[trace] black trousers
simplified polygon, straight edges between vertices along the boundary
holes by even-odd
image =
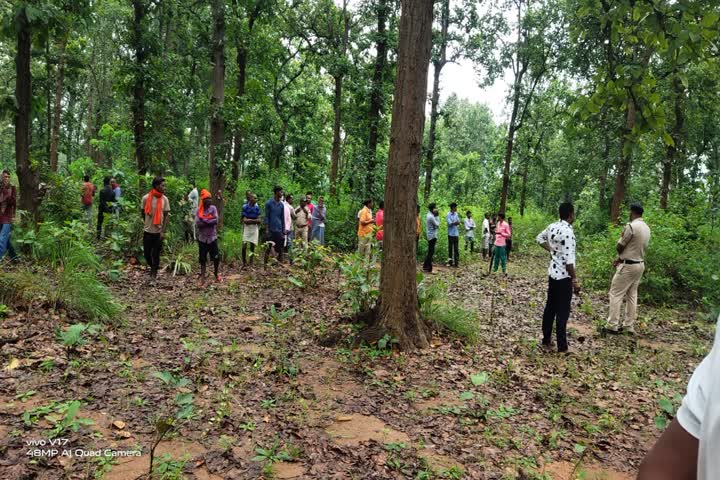
[[[219,263],[220,255],[217,240],[210,243],[206,243],[198,241],[199,249],[199,261],[201,265],[207,265],[207,256],[209,255],[212,262],[215,264]]]
[[[154,276],[159,269],[160,261],[160,256],[162,249],[162,239],[160,233],[152,233],[144,232],[144,256],[147,263],[150,267],[151,273]]]
[[[459,236],[448,236],[448,240],[449,258],[451,265],[458,266],[459,262]]]
[[[556,326],[557,346],[560,353],[568,350],[567,337],[566,333],[567,323],[571,309],[571,303],[573,292],[572,282],[571,278],[556,280],[549,278],[547,300],[543,316],[543,321],[542,325],[543,337],[542,343],[545,345],[550,345],[554,323]]]
[[[428,240],[428,248],[426,256],[423,267],[424,270],[428,272],[432,272],[432,267],[435,248],[437,242],[436,238]]]
[[[97,239],[101,238],[102,231],[102,227],[104,222],[104,215],[103,208],[99,206],[98,210],[97,227]]]

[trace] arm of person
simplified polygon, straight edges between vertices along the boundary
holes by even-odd
[[[624,229],[622,234],[616,245],[616,249],[618,254],[622,254],[628,244],[632,238],[634,233],[631,224],[627,224]]]
[[[685,430],[677,419],[674,419],[666,429],[641,464],[637,480],[695,480],[697,476],[697,461],[699,444],[698,440]]]
[[[543,248],[549,252],[552,253],[552,251],[549,245],[548,238],[548,233],[547,229],[544,229],[536,238],[537,243]]]

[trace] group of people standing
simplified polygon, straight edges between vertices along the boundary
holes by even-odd
[[[509,252],[512,246],[512,219],[510,218],[506,221],[504,213],[493,214],[486,213],[482,223],[482,253],[485,260],[489,254],[494,262],[493,268],[496,272],[501,265],[503,273],[506,273]],[[459,248],[460,228],[464,228],[465,250],[469,249],[471,254],[475,253],[475,236],[476,224],[472,216],[472,212],[468,210],[462,222],[457,211],[457,204],[453,202],[449,205],[450,210],[446,215],[445,222],[447,226],[448,248],[448,265],[452,267],[459,267]],[[426,236],[428,243],[428,249],[423,265],[424,272],[432,273],[433,261],[441,224],[439,211],[435,203],[430,203],[428,207],[428,212],[426,216]],[[418,236],[420,222],[418,217]]]
[[[102,237],[102,230],[105,218],[105,214],[112,213],[119,216],[122,191],[117,180],[114,177],[106,176],[103,179],[103,187],[100,191],[98,197],[97,219],[96,226],[97,233],[96,238],[99,239]],[[97,189],[95,185],[90,181],[89,175],[85,175],[83,181],[80,194],[81,206],[85,220],[92,228],[93,216],[93,208],[94,200]]]
[[[572,296],[580,292],[576,269],[576,239],[572,225],[575,219],[574,206],[570,203],[562,203],[559,208],[559,220],[550,225],[537,236],[536,240],[551,256],[548,272],[548,282],[547,299],[542,321],[542,346],[548,350],[552,349],[552,333],[555,326],[557,349],[561,354],[569,352],[566,330],[571,308]],[[612,334],[617,334],[623,331],[634,335],[637,316],[637,301],[638,289],[644,270],[645,253],[650,239],[650,230],[642,217],[645,209],[638,203],[632,203],[630,207],[630,220],[616,244],[617,255],[612,263],[615,270],[609,293],[609,313],[605,331]],[[627,305],[624,318],[620,318],[623,302]]]

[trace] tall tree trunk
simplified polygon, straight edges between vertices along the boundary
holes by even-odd
[[[334,91],[333,109],[334,111],[333,138],[331,157],[330,184],[330,189],[329,193],[331,198],[335,198],[337,191],[337,181],[340,158],[341,143],[342,99],[343,77],[342,73],[333,77],[335,86]]]
[[[61,106],[63,94],[66,44],[68,40],[67,36],[63,36],[59,46],[59,52],[58,67],[54,103],[52,129],[52,138],[50,150],[50,164],[52,172],[57,172],[58,168],[58,155],[59,137],[61,114]]]
[[[236,100],[238,104],[245,94],[247,60],[248,50],[246,46],[242,44],[242,40],[238,40],[237,47],[236,63],[238,68],[236,89],[237,88]],[[233,185],[236,185],[240,177],[241,165],[242,134],[241,127],[237,126],[234,132],[233,141],[231,176]]]
[[[515,133],[517,132],[516,124],[519,107],[520,97],[520,87],[517,83],[514,87],[513,102],[513,106],[507,135],[502,182],[501,199],[499,211],[505,213],[509,189],[510,177],[510,169],[513,151]]]
[[[423,140],[424,112],[432,34],[433,0],[403,0],[398,54],[397,77],[395,88],[385,195],[386,211],[385,232],[379,303],[380,327],[398,339],[401,348],[407,349],[428,347],[429,330],[420,315],[417,295],[415,233],[417,194]]]
[[[377,148],[379,141],[379,126],[383,100],[383,83],[387,60],[387,54],[388,40],[386,30],[386,26],[389,8],[388,4],[388,0],[378,0],[377,9],[377,29],[376,56],[372,84],[372,90],[370,102],[369,117],[368,158],[368,172],[366,172],[366,194],[371,197],[374,193],[374,186],[375,172],[377,160]]]
[[[135,52],[135,74],[133,90],[133,102],[132,106],[135,155],[138,173],[140,177],[141,188],[143,183],[143,178],[148,169],[145,146],[145,68],[146,54],[143,35],[143,24],[146,13],[143,0],[133,0],[134,19],[133,24],[133,45]]]
[[[45,150],[46,158],[49,164],[52,137],[51,139],[52,131],[52,112],[51,103],[52,99],[51,90],[51,71],[50,48],[50,36],[48,35],[45,41],[46,67],[45,92],[46,104],[46,127],[44,131],[45,137]]]
[[[434,164],[434,154],[436,139],[436,125],[439,114],[438,110],[440,90],[440,80],[441,72],[447,62],[447,47],[449,20],[450,0],[442,0],[441,34],[439,58],[433,61],[434,72],[433,79],[433,89],[431,101],[431,108],[430,127],[428,139],[428,146],[426,154],[425,169],[425,182],[423,194],[424,199],[426,202],[431,192],[432,180],[432,175]]]
[[[37,220],[39,201],[37,193],[38,189],[39,175],[38,168],[31,163],[30,158],[31,133],[30,126],[32,83],[30,64],[31,60],[31,48],[30,27],[25,10],[19,13],[17,20],[16,87],[16,95],[17,110],[15,116],[15,141],[16,171],[19,182],[19,209],[29,212],[33,220]]]
[[[629,98],[627,108],[625,125],[621,131],[620,148],[619,156],[616,170],[615,189],[611,203],[610,220],[614,222],[618,222],[620,215],[620,211],[624,201],[625,197],[627,179],[631,171],[632,152],[634,141],[632,137],[632,131],[636,121],[636,106],[632,98]]]
[[[218,226],[222,229],[223,221],[223,201],[226,181],[225,173],[226,153],[224,134],[224,122],[222,111],[224,100],[225,66],[225,14],[224,10],[225,4],[224,0],[212,0],[213,32],[212,55],[213,68],[212,85],[212,93],[210,101],[211,112],[210,131],[209,165],[210,187],[218,213]]]
[[[672,179],[672,170],[678,165],[678,157],[682,154],[683,148],[684,126],[685,117],[684,114],[684,88],[676,71],[672,82],[673,88],[675,121],[671,133],[671,137],[674,143],[666,147],[666,157],[663,163],[663,171],[662,182],[660,192],[660,207],[665,211],[668,207],[668,201],[670,186]]]

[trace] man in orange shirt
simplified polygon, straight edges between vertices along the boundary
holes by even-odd
[[[371,252],[372,233],[374,221],[372,213],[373,201],[369,199],[363,202],[364,206],[359,213],[358,236],[358,252],[364,257],[366,261],[369,260]]]

